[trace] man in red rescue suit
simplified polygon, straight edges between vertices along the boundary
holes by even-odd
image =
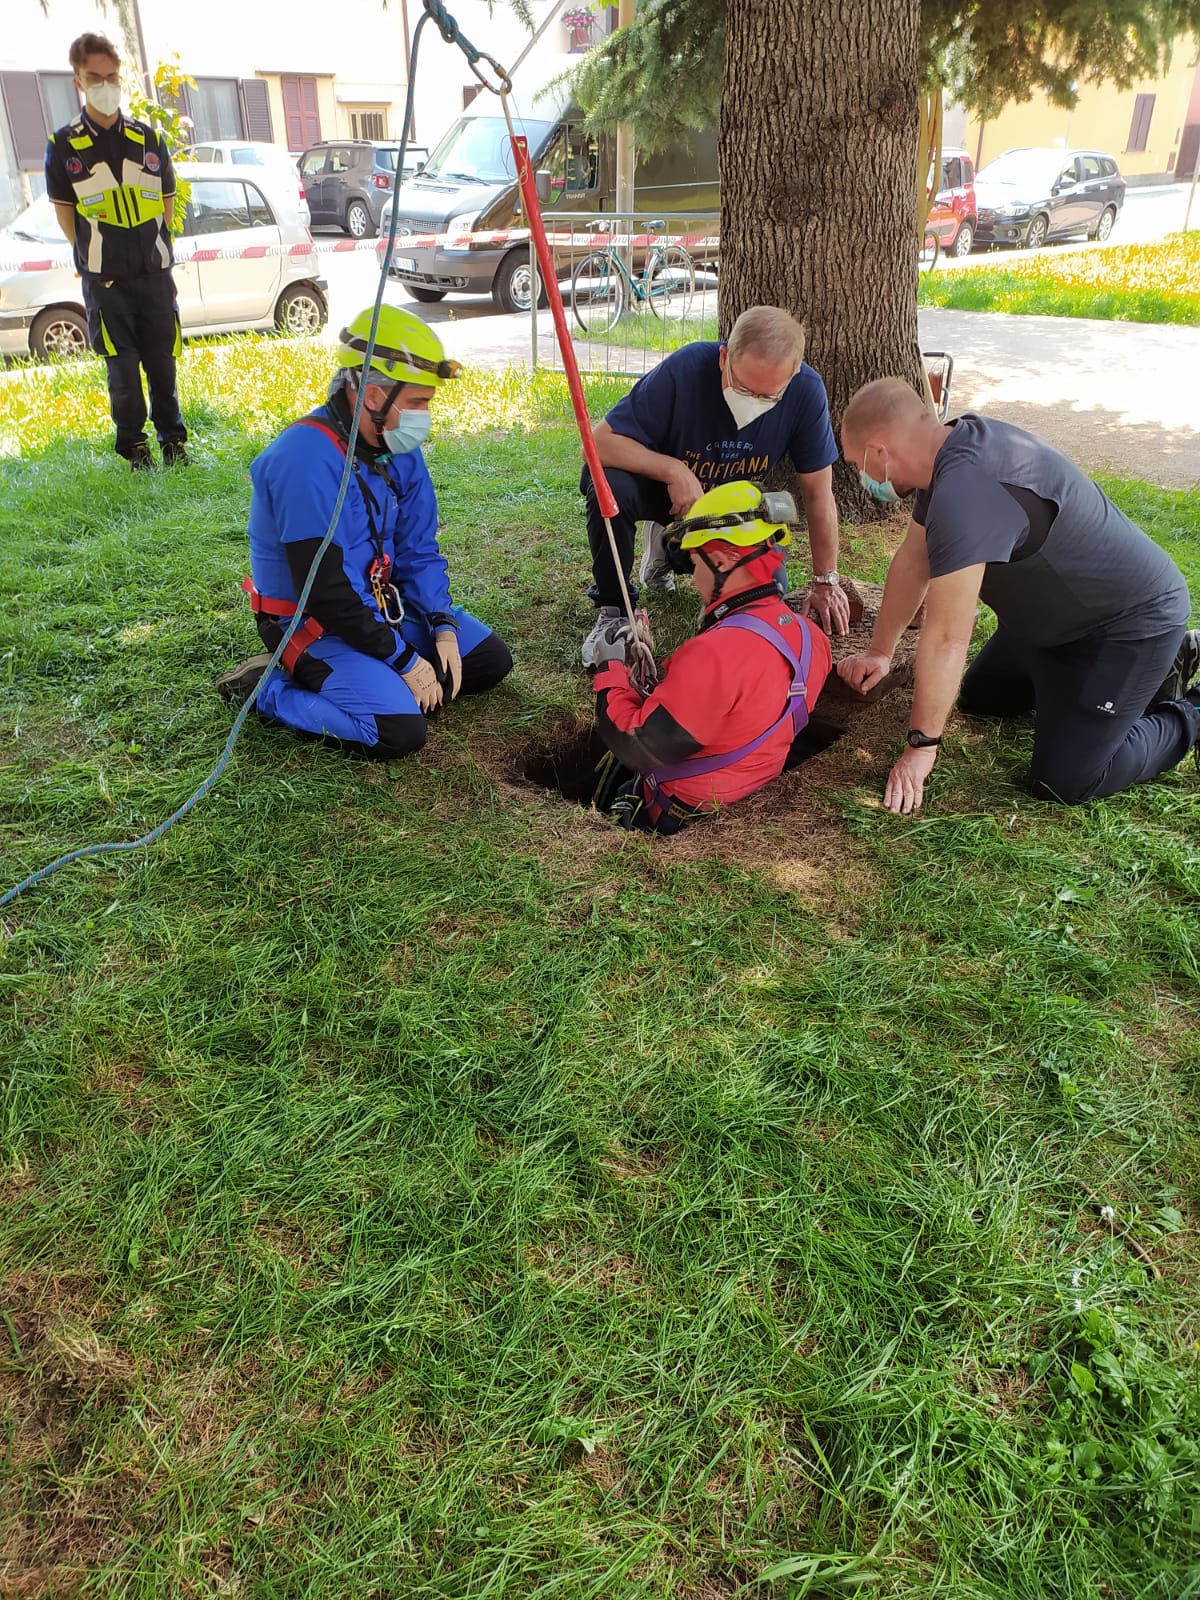
[[[598,658],[593,680],[599,732],[625,773],[600,807],[612,810],[624,824],[672,834],[696,816],[747,797],[779,776],[831,669],[831,648],[823,630],[788,609],[776,575],[795,509],[788,495],[765,495],[750,482],[720,485],[696,500],[688,516],[665,529],[665,553],[674,572],[690,572],[704,607],[699,632],[666,659],[658,686],[645,698],[631,682],[626,657],[630,641],[628,624],[617,618],[597,640]]]
[[[155,464],[144,434],[147,412],[140,373],[145,370],[150,396],[150,412],[166,466],[187,464],[186,432],[176,393],[176,359],[181,347],[170,234],[175,194],[174,174],[167,146],[150,126],[121,114],[120,59],[105,35],[84,32],[70,46],[69,61],[85,104],[78,119],[55,132],[46,150],[45,185],[64,235],[73,246],[93,350],[106,359],[111,414],[116,428],[115,450],[136,470],[151,469]]]

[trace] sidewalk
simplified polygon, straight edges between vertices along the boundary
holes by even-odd
[[[922,349],[947,349],[955,358],[951,411],[978,410],[1041,434],[1089,471],[1106,471],[1180,489],[1200,486],[1200,385],[1200,328],[969,312],[924,307],[918,317]]]

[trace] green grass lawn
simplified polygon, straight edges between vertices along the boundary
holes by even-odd
[[[1052,251],[1005,264],[1003,252],[993,251],[966,266],[949,271],[920,274],[917,303],[966,310],[1200,326],[1200,230],[1151,243],[1101,248],[1058,255]]]
[[[956,725],[920,817],[897,820],[876,806],[891,747],[863,750],[860,784],[823,790],[814,763],[811,807],[753,860],[632,836],[505,779],[526,746],[589,704],[576,653],[589,614],[576,439],[556,377],[465,379],[444,397],[430,454],[457,597],[506,633],[519,663],[506,686],[442,718],[420,756],[390,767],[359,764],[252,721],[215,794],[146,857],[71,867],[3,912],[0,1139],[0,1594],[142,1600],[227,1594],[254,1600],[606,1600],[869,1595],[894,1600],[1183,1600],[1200,1595],[1200,1323],[1197,1312],[1200,780],[1190,764],[1154,785],[1072,812],[1033,802],[1022,786],[1030,729]],[[97,368],[20,376],[0,389],[1,833],[5,883],[75,844],[131,836],[170,812],[216,760],[231,719],[210,677],[257,643],[241,597],[249,462],[280,424],[316,398],[329,352],[254,341],[191,351],[183,369],[196,466],[137,479],[111,454]],[[1200,496],[1117,482],[1108,486],[1200,584]],[[870,529],[847,537],[846,570],[878,578],[886,553]],[[691,602],[676,596],[664,631],[685,629]],[[597,382],[589,398],[598,416],[621,388]]]

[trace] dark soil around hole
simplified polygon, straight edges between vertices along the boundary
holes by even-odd
[[[716,834],[730,826],[739,832],[770,820],[793,822],[806,832],[816,823],[815,801],[826,824],[830,824],[830,793],[860,786],[877,769],[880,784],[894,751],[897,735],[907,726],[908,694],[918,633],[911,629],[901,641],[890,677],[866,698],[849,689],[831,672],[805,730],[794,743],[781,778],[728,810],[692,826],[672,838],[673,854],[682,842],[702,835],[711,854]],[[598,768],[607,750],[591,718],[566,720],[511,758],[504,777],[527,794],[532,789],[586,808],[591,804],[600,776]],[[834,662],[866,648],[882,592],[880,585],[854,584],[855,621],[848,636],[831,640]],[[803,604],[803,592],[788,595],[788,603],[798,612]]]

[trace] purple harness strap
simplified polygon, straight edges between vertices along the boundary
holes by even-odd
[[[753,633],[775,647],[792,668],[792,679],[785,708],[779,717],[759,736],[735,750],[711,756],[693,756],[673,765],[658,768],[644,777],[651,820],[655,820],[669,803],[669,798],[660,794],[660,784],[687,777],[699,777],[728,768],[754,752],[779,729],[790,715],[793,723],[793,739],[801,733],[808,723],[809,713],[805,700],[812,649],[812,637],[807,627],[799,623],[802,640],[800,655],[778,631],[758,617],[736,614],[725,618],[715,626],[719,628],[734,627]]]

